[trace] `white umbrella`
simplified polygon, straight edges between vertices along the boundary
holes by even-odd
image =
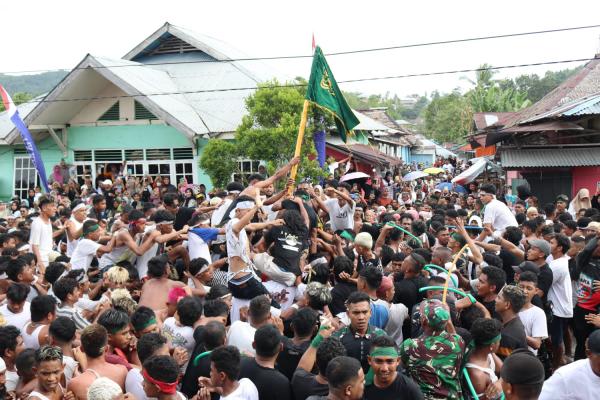
[[[341,177],[339,181],[340,182],[342,182],[357,179],[367,178],[371,177],[367,174],[362,172],[352,172]]]
[[[429,176],[428,174],[423,172],[424,171],[414,171],[405,175],[402,179],[405,181],[410,181],[421,178]]]

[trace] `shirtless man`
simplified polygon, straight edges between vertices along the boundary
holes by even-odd
[[[186,286],[182,282],[170,280],[168,277],[168,261],[167,256],[163,255],[154,257],[148,261],[148,276],[150,279],[144,283],[139,301],[139,305],[148,307],[157,312],[165,308],[165,305],[168,300],[168,294],[171,289],[175,287],[181,287]]]
[[[120,385],[124,390],[127,370],[123,365],[111,364],[105,361],[105,351],[107,347],[108,334],[105,328],[98,324],[92,324],[83,330],[81,336],[81,346],[87,358],[87,364],[83,373],[73,378],[67,386],[68,391],[72,391],[78,400],[87,400],[87,389],[97,377],[105,377]]]
[[[100,270],[110,265],[113,265],[120,261],[132,258],[132,256],[142,256],[155,243],[147,238],[139,247],[134,239],[136,235],[144,232],[146,221],[142,212],[138,210],[134,210],[129,213],[129,224],[128,228],[124,228],[115,233],[116,239],[112,251],[103,255],[99,261]],[[127,252],[134,253],[132,255]]]

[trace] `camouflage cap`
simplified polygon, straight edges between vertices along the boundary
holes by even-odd
[[[436,299],[428,299],[424,301],[424,316],[426,319],[428,324],[431,328],[435,330],[439,330],[443,329],[447,322],[450,318],[450,313],[444,308],[443,304],[440,300]]]

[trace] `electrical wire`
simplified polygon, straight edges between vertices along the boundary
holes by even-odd
[[[483,68],[463,69],[433,72],[419,73],[414,73],[401,75],[340,80],[338,83],[352,83],[385,80],[399,79],[456,74],[459,73],[478,72],[492,70],[498,70],[536,66],[583,62],[600,59],[600,57],[551,61],[509,65],[501,66],[492,66]],[[39,100],[32,99],[27,103],[43,103],[62,102],[85,101],[128,98],[151,97],[155,96],[176,95],[182,95],[208,93],[257,90],[257,87],[242,87],[238,88],[229,88],[168,92],[162,92],[141,94],[93,97],[88,97],[64,99],[48,99],[44,98]],[[271,85],[270,88],[298,87],[306,87],[308,84],[292,84]]]
[[[385,51],[439,45],[443,45],[505,38],[529,36],[543,34],[600,28],[600,24],[562,28],[534,31],[483,36],[479,36],[467,38],[435,41],[407,44],[383,47],[352,50],[327,53],[324,56],[336,56]],[[220,60],[215,59],[209,60],[193,60],[127,65],[120,64],[114,65],[91,67],[95,69],[112,68],[126,68],[165,65],[192,64],[230,62],[252,61],[296,59],[313,58],[312,54],[308,55],[295,55],[273,56],[258,57],[236,58],[231,58]],[[0,74],[17,74],[59,71],[85,69],[90,67],[75,67],[75,68],[28,70],[0,72]]]

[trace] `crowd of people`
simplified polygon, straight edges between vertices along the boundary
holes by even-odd
[[[369,180],[343,182],[347,168],[341,165],[320,184],[286,178],[299,159],[295,158],[272,175],[257,174],[212,191],[182,183],[176,188],[167,178],[134,178],[116,168],[93,184],[87,180],[82,186],[69,179],[67,168],[54,168],[51,194],[32,190],[26,197],[0,206],[0,398],[48,400],[181,399],[311,399],[596,399],[600,390],[600,212],[597,194],[582,188],[573,199],[561,194],[554,202],[541,205],[525,185],[514,196],[488,182],[473,182],[460,193],[448,180],[464,167],[455,160],[437,160],[444,172],[439,176],[406,181],[400,169]],[[440,176],[449,183],[439,189]]]

